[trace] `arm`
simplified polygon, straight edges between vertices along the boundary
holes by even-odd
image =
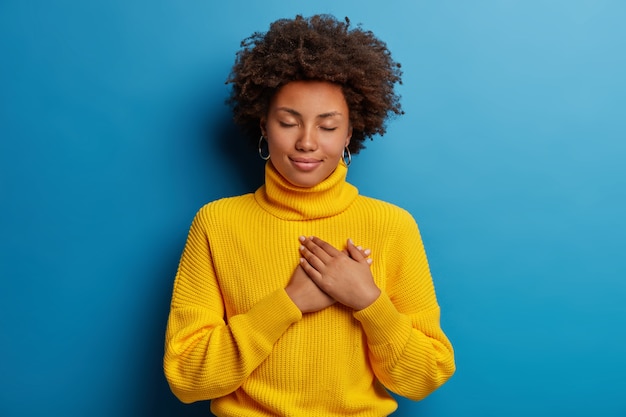
[[[290,325],[301,318],[301,313],[291,301],[284,289],[277,290],[263,298],[246,313],[231,317],[226,324],[224,302],[221,295],[211,256],[211,250],[206,232],[206,219],[201,209],[192,224],[176,277],[166,335],[164,362],[165,375],[174,394],[184,403],[215,398],[226,395],[236,390],[271,352],[274,344]]]
[[[367,337],[370,360],[374,372],[383,385],[402,396],[413,399],[422,399],[448,380],[455,370],[452,346],[439,326],[439,310],[426,257],[417,226],[411,216],[403,211],[403,216],[389,232],[384,252],[380,257],[385,266],[383,279],[386,283],[385,292],[381,292],[375,283],[366,261],[349,240],[347,244],[349,256],[316,237],[301,239],[302,266],[309,276],[320,288],[339,302],[355,310],[354,317],[360,321]]]
[[[374,372],[383,385],[400,395],[416,400],[426,397],[449,379],[455,371],[453,348],[440,326],[440,312],[422,241],[416,224],[407,212],[405,221],[391,233],[389,243],[383,256],[386,264],[387,288],[375,302],[365,309],[354,313],[355,318],[360,321],[367,337],[370,358]]]

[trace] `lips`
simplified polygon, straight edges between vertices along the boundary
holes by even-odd
[[[319,166],[323,162],[319,160],[312,158],[290,158],[291,162],[292,162],[293,166],[302,171],[309,171],[313,170]]]

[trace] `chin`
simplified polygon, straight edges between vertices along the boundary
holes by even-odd
[[[305,188],[309,188],[313,187],[318,184],[320,183],[318,182],[312,182],[294,181],[288,180],[291,184],[297,187]]]

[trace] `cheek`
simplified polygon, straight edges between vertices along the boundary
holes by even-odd
[[[343,155],[344,150],[348,145],[350,141],[350,137],[346,135],[342,135],[338,137],[337,137],[335,142],[335,149],[337,150],[334,152],[340,154],[338,155]]]
[[[291,149],[290,140],[282,135],[270,134],[268,137],[268,145],[269,150],[271,155],[277,156],[283,154],[287,153]]]
[[[343,157],[344,147],[345,149],[344,144],[343,142],[334,142],[333,144],[328,146],[324,149],[324,153],[329,157],[334,160],[339,160]]]

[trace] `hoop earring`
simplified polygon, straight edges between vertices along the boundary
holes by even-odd
[[[261,135],[258,144],[258,151],[259,155],[262,160],[266,161],[270,159],[269,148],[267,155],[263,155],[262,146],[262,141],[265,139],[263,135]]]
[[[351,163],[352,159],[351,154],[348,147],[346,146],[343,153],[343,161],[347,168],[348,167],[349,167]]]

